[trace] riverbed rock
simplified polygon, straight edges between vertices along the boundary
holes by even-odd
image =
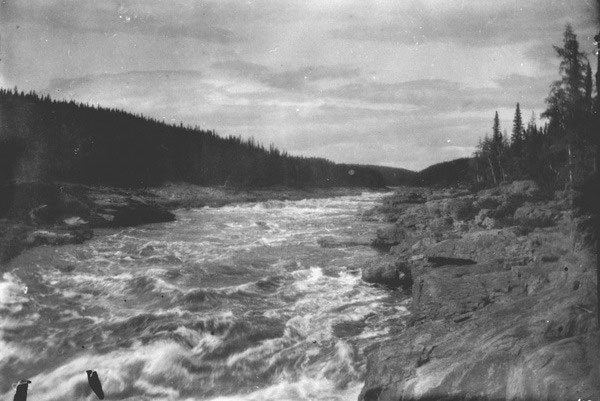
[[[382,258],[362,268],[362,277],[363,281],[370,283],[382,284],[394,288],[401,287],[409,292],[412,287],[412,281],[410,269],[407,263],[397,259],[398,258]]]
[[[474,208],[478,210],[487,209],[494,209],[498,207],[502,202],[502,197],[496,196],[484,196],[477,198],[474,202]]]
[[[78,217],[84,220],[89,220],[91,213],[90,201],[82,197],[83,199],[74,196],[66,192],[62,191],[58,208],[58,212],[63,220],[69,218],[74,217]]]
[[[388,250],[393,246],[398,244],[407,238],[406,230],[397,224],[393,224],[378,229],[376,233],[376,238],[372,241],[371,245],[375,248],[379,249]]]
[[[434,232],[441,232],[453,229],[453,225],[454,221],[453,218],[448,216],[449,217],[440,217],[433,219],[429,222],[429,229]]]
[[[426,229],[428,225],[429,214],[428,207],[424,205],[417,205],[405,209],[402,213],[397,220],[396,225],[405,229],[409,231],[421,231]]]
[[[538,196],[541,193],[539,185],[535,181],[531,180],[522,180],[520,181],[514,181],[506,187],[507,192],[511,194],[523,195],[529,198],[533,198]]]
[[[453,319],[473,312],[494,302],[500,297],[512,292],[516,295],[526,294],[525,281],[499,263],[466,264],[470,261],[458,259],[457,263],[466,263],[462,265],[448,265],[452,260],[447,261],[444,267],[430,269],[424,274],[420,274],[415,280],[413,287],[413,313],[435,319],[442,317]]]
[[[598,392],[597,369],[598,357],[598,338],[593,334],[597,327],[594,314],[588,312],[591,303],[583,296],[538,294],[530,297],[522,297],[507,304],[492,304],[463,317],[465,320],[430,320],[413,326],[368,351],[366,383],[359,399],[380,401],[445,399],[528,400],[596,399]],[[585,305],[583,310],[575,305]]]
[[[401,204],[407,204],[424,203],[427,199],[425,195],[421,192],[417,192],[412,190],[398,192],[390,196],[385,198],[382,202],[384,206],[393,207],[397,206]]]
[[[541,206],[531,205],[532,204],[519,207],[514,213],[514,219],[516,223],[523,226],[536,227],[548,227],[554,225],[558,214],[555,210]]]
[[[456,220],[469,220],[473,218],[477,212],[473,205],[474,198],[470,197],[462,197],[458,198],[449,199],[447,203],[445,212],[451,217]]]
[[[87,187],[82,189],[85,203],[91,204],[90,211],[90,223],[92,227],[113,227],[134,226],[138,225],[172,221],[176,218],[173,214],[157,204],[153,203],[151,199],[113,188]]]
[[[483,222],[492,215],[492,209],[480,209],[478,213],[474,218],[474,224],[478,225],[483,226]]]
[[[444,240],[436,244],[425,251],[426,257],[439,257],[468,259],[480,262],[494,261],[496,260],[519,256],[526,256],[528,250],[524,243],[517,240],[517,236],[512,228],[506,229],[496,229],[471,232],[464,234],[461,238],[449,239]]]

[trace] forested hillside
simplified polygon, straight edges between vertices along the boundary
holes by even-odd
[[[367,167],[338,164],[319,158],[293,157],[272,147],[266,149],[252,139],[244,140],[238,137],[221,138],[213,131],[202,130],[196,127],[175,126],[118,110],[52,100],[48,97],[41,97],[32,92],[27,94],[14,90],[0,89],[0,182],[62,181],[132,187],[159,185],[168,181],[180,181],[209,186],[221,185],[244,187],[262,187],[273,186],[310,187],[347,186],[381,187],[385,184],[381,174]]]
[[[471,185],[475,183],[477,178],[476,176],[475,159],[471,158],[463,158],[445,162],[439,163],[428,167],[418,172],[412,181],[413,185],[422,186],[439,186],[444,187],[462,185]]]
[[[416,172],[408,169],[390,167],[370,165],[363,166],[365,167],[370,168],[376,171],[382,175],[386,186],[394,186],[411,185],[414,180],[416,176]]]

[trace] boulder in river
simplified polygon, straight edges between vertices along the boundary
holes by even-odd
[[[372,241],[371,245],[375,248],[379,249],[388,250],[393,246],[398,244],[407,238],[407,234],[405,229],[397,224],[392,224],[381,228],[377,230],[376,234],[376,238]]]
[[[362,268],[362,277],[363,281],[370,283],[382,284],[394,288],[401,287],[409,292],[412,286],[412,280],[409,265],[394,257],[392,258],[384,258]]]

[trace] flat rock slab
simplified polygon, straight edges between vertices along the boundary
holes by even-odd
[[[459,323],[445,320],[430,321],[410,327],[393,338],[376,346],[368,351],[366,384],[359,399],[380,401],[457,399],[498,400],[538,400],[597,399],[598,339],[594,331],[595,315],[577,306],[581,303],[589,305],[588,293],[582,292],[574,299],[569,293],[559,297],[551,293],[528,297],[506,304],[492,305],[485,311],[474,312],[471,317]]]
[[[454,239],[447,239],[439,242],[426,250],[424,253],[426,257],[435,258],[444,258],[465,259],[480,262],[492,261],[501,259],[529,256],[529,251],[528,247],[518,240],[515,231],[511,229],[493,229],[467,233],[460,238]]]

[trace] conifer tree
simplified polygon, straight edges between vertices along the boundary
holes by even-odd
[[[557,148],[566,151],[567,184],[572,187],[575,177],[576,158],[580,157],[579,153],[586,120],[585,103],[585,78],[584,73],[587,60],[584,54],[580,52],[577,38],[570,25],[566,25],[562,47],[554,46],[555,51],[561,59],[559,71],[561,78],[553,83],[546,101],[548,107],[542,116],[550,118],[550,132]]]
[[[592,99],[593,85],[592,70],[589,62],[587,62],[586,67],[585,82],[584,86],[585,90],[585,107],[588,112],[593,112],[593,101]]]
[[[492,132],[492,141],[495,143],[501,143],[502,135],[500,129],[500,125],[498,113],[496,110],[495,114]]]
[[[519,154],[522,145],[523,139],[523,125],[521,113],[520,109],[520,105],[521,104],[517,103],[514,117],[513,122],[513,126],[511,140],[513,146]]]

